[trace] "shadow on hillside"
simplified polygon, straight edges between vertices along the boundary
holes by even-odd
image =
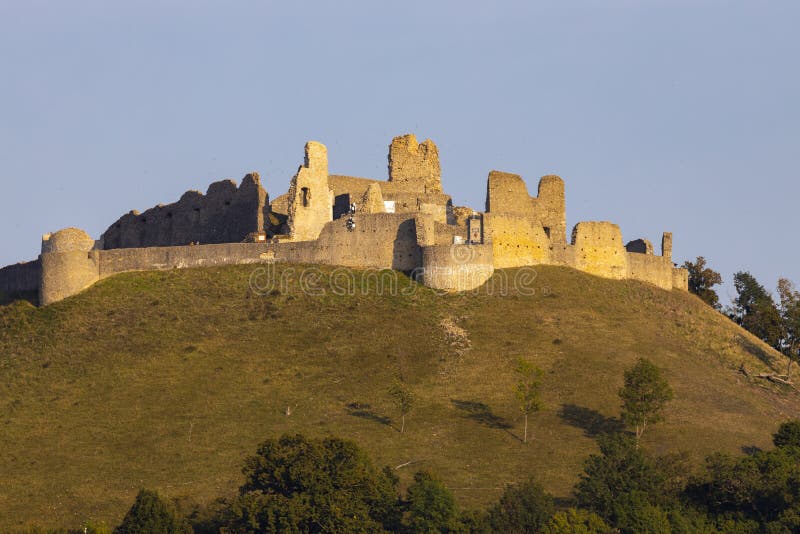
[[[748,456],[752,456],[763,451],[762,450],[761,448],[755,445],[751,445],[749,446],[742,446],[741,449],[742,453],[743,453]]]
[[[472,420],[482,425],[490,428],[507,430],[513,427],[504,418],[494,414],[489,406],[483,403],[473,401],[455,400],[451,400],[452,404],[458,409],[464,412],[464,417]]]
[[[755,343],[749,340],[743,336],[739,335],[736,340],[743,350],[757,358],[764,363],[772,367],[774,363],[774,357],[767,351]]]
[[[360,418],[388,426],[392,426],[390,418],[374,412],[369,404],[364,404],[356,402],[353,402],[346,405],[348,415]]]
[[[607,417],[595,410],[588,408],[571,404],[562,404],[561,408],[557,414],[563,421],[572,426],[583,429],[586,436],[592,438],[598,437],[603,434],[620,432],[625,429],[624,423],[619,418],[613,417]]]
[[[7,305],[12,303],[16,301],[26,301],[35,306],[38,306],[38,292],[33,291],[31,292],[19,292],[15,293],[7,294],[0,292],[0,305]]]

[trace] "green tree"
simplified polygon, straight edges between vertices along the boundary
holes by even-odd
[[[793,283],[787,279],[781,278],[778,282],[778,292],[780,303],[780,308],[779,310],[782,323],[781,334],[782,332],[781,351],[788,357],[787,372],[787,377],[791,378],[791,374],[792,364],[800,359],[800,292],[797,291]]]
[[[387,469],[377,470],[362,451],[353,442],[332,438],[308,439],[301,435],[268,440],[260,445],[256,454],[246,460],[243,470],[245,480],[238,497],[233,500],[225,513],[223,523],[236,532],[289,532],[322,533],[379,532],[396,529],[399,523],[400,511],[396,477]]]
[[[698,256],[694,262],[686,261],[682,266],[687,269],[689,274],[689,290],[715,309],[719,309],[719,297],[713,287],[722,283],[722,278],[720,274],[707,266],[706,259],[702,256]]]
[[[157,492],[145,489],[141,489],[137,495],[134,503],[125,516],[121,524],[114,530],[115,534],[161,534],[165,533],[184,534],[192,534],[192,529],[186,521],[178,515],[174,508],[160,497]]]
[[[390,388],[389,393],[393,399],[395,406],[400,413],[401,417],[401,424],[400,433],[404,433],[406,415],[411,412],[415,403],[415,396],[407,384],[402,379],[396,379]]]
[[[595,512],[608,521],[614,522],[621,498],[632,492],[641,492],[649,496],[649,500],[657,503],[663,499],[665,493],[663,479],[652,460],[637,448],[633,437],[622,433],[603,435],[599,441],[600,455],[593,454],[586,460],[584,470],[576,487],[576,499],[579,506]]]
[[[564,511],[560,511],[555,513],[545,528],[541,529],[543,534],[610,534],[614,531],[605,523],[601,517],[594,513],[583,509],[570,508]]]
[[[773,435],[773,442],[776,447],[795,447],[800,448],[800,420],[795,419],[782,423],[779,427],[777,433]]]
[[[542,370],[530,363],[519,358],[515,370],[519,378],[515,391],[519,407],[524,416],[524,435],[523,442],[527,444],[528,428],[528,415],[540,410],[543,404],[541,397],[541,379],[543,375]]]
[[[412,532],[430,534],[444,534],[457,532],[461,529],[455,499],[452,494],[439,479],[427,472],[422,471],[415,473],[414,482],[408,489],[407,498],[409,515],[406,522]]]
[[[780,312],[769,292],[748,272],[737,272],[734,276],[734,286],[737,292],[737,296],[734,302],[732,318],[744,328],[774,348],[780,350],[783,336],[783,323]]]
[[[667,381],[662,377],[659,369],[647,359],[639,358],[636,364],[624,372],[624,385],[619,392],[623,406],[622,417],[624,421],[635,429],[636,448],[648,424],[657,423],[661,418],[661,412],[665,404],[673,398],[673,393]]]
[[[494,532],[503,532],[509,534],[523,534],[529,532],[539,532],[550,520],[554,512],[554,499],[541,486],[532,480],[517,486],[510,486],[506,488],[499,501],[489,511],[489,522]]]

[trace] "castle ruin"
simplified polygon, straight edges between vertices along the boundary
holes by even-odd
[[[80,229],[69,228],[43,236],[39,259],[0,269],[0,292],[8,294],[38,291],[41,306],[53,303],[77,293],[104,278],[121,272],[269,262],[322,264],[360,268],[392,269],[411,273],[428,287],[451,291],[470,290],[483,284],[496,269],[536,265],[564,265],[605,278],[641,280],[665,289],[688,290],[688,272],[672,264],[672,234],[664,232],[660,255],[655,255],[650,241],[637,239],[625,244],[618,226],[609,222],[579,222],[567,236],[564,181],[553,174],[540,178],[536,197],[530,195],[521,176],[492,170],[488,176],[485,212],[454,206],[442,188],[438,149],[430,139],[419,144],[413,134],[394,138],[389,146],[388,181],[329,174],[326,146],[314,141],[306,143],[304,161],[290,182],[288,192],[271,201],[256,172],[246,175],[239,185],[229,179],[211,184],[205,194],[190,190],[173,204],[159,205],[144,212],[131,211],[115,222],[96,241]]]

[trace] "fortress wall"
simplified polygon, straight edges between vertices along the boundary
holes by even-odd
[[[309,241],[317,238],[325,224],[333,220],[333,209],[334,193],[330,190],[328,182],[328,171],[327,150],[325,146],[320,143],[311,141],[305,145],[305,164],[300,167],[297,174],[293,177],[288,194],[288,219],[289,233],[293,240],[300,241]]]
[[[550,263],[554,265],[562,265],[577,268],[577,263],[575,250],[576,250],[574,246],[570,244],[566,244],[562,245],[556,245],[552,246],[550,253],[551,254]]]
[[[489,174],[487,182],[486,212],[501,214],[509,214],[532,217],[534,212],[534,202],[528,192],[527,187],[521,176],[493,170]]]
[[[484,217],[484,230],[487,242],[492,243],[494,264],[497,269],[547,263],[551,262],[550,251],[550,242],[543,229],[532,221],[529,217],[509,214],[486,213]]]
[[[154,207],[140,214],[134,211],[123,216],[104,232],[102,239],[104,249],[176,246],[197,242],[205,244],[231,242],[241,242],[250,233],[263,231],[269,212],[267,193],[260,184],[260,177],[256,172],[244,177],[239,187],[231,180],[216,182],[210,185],[205,195],[197,191],[186,192],[177,203]]]
[[[672,288],[687,291],[689,290],[688,286],[689,276],[688,270],[684,268],[677,268],[673,267],[672,272]]]
[[[39,259],[16,264],[0,269],[0,294],[9,295],[14,295],[20,293],[38,291],[40,283],[41,273],[41,263]]]
[[[67,228],[52,234],[43,235],[40,259],[41,263],[41,279],[39,287],[39,300],[41,305],[47,305],[75,294],[95,283],[99,278],[100,251],[94,250],[95,242],[88,234],[78,228]]]
[[[549,230],[551,243],[561,245],[567,243],[566,232],[565,189],[563,180],[557,175],[547,175],[540,179],[538,187],[538,196],[535,200],[535,215],[541,222],[542,226]]]
[[[297,248],[291,252],[283,250],[276,252],[278,259],[308,263],[319,263],[357,267],[390,268],[403,271],[413,270],[422,264],[421,253],[418,238],[416,215],[402,214],[376,213],[378,214],[356,214],[356,228],[350,231],[346,225],[346,217],[327,224],[323,229],[317,241],[308,249]],[[430,233],[433,233],[433,221],[430,221]]]
[[[393,138],[389,148],[388,163],[389,181],[399,186],[420,193],[442,193],[441,174],[438,150],[434,142],[428,139],[422,143],[418,143],[413,133]]]
[[[645,239],[637,239],[627,243],[625,247],[628,252],[652,255],[654,254],[654,250],[652,244],[649,240]]]
[[[422,247],[423,282],[426,286],[447,291],[466,291],[474,289],[485,283],[491,276],[494,270],[493,249],[490,244],[478,244],[474,245],[439,245]]]
[[[133,271],[164,270],[178,268],[202,267],[239,264],[258,263],[265,260],[261,255],[267,252],[270,246],[264,243],[227,243],[222,244],[187,246],[161,247],[154,247],[134,249],[117,249],[100,251],[99,278],[104,278],[119,273]]]
[[[627,253],[623,247],[621,232],[618,226],[609,222],[580,222],[574,228],[572,234],[572,243],[575,248],[575,268],[599,276],[616,279],[624,279],[627,275]]]
[[[628,267],[627,272],[627,278],[648,282],[664,289],[672,289],[673,285],[673,267],[671,262],[665,258],[644,253],[632,252],[626,253]]]

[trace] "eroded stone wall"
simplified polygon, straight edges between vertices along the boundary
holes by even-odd
[[[40,283],[41,273],[41,264],[38,259],[32,261],[15,264],[0,269],[0,294],[10,296],[25,293],[29,293],[38,291]]]
[[[438,149],[430,138],[419,144],[413,133],[393,138],[389,148],[388,163],[389,181],[399,186],[423,193],[442,193],[441,174]]]
[[[177,203],[160,205],[141,213],[133,211],[123,216],[104,232],[101,239],[104,249],[154,247],[187,245],[191,243],[214,243],[241,242],[252,232],[263,232],[268,225],[269,207],[267,193],[261,185],[258,173],[247,174],[239,187],[233,180],[223,180],[210,185],[205,195],[197,191],[186,192]]]
[[[40,305],[47,305],[75,294],[92,285],[100,278],[100,255],[102,251],[95,250],[95,241],[82,230],[75,228],[68,228],[52,234],[46,234],[42,240],[42,252],[40,256],[41,266],[41,279],[39,295]]]
[[[533,217],[533,202],[528,192],[527,186],[520,175],[493,170],[489,174],[487,181],[486,211],[495,214],[508,214],[529,217]]]
[[[542,227],[534,222],[530,217],[520,215],[491,212],[484,215],[484,232],[486,241],[492,245],[494,265],[499,269],[546,263],[550,263],[550,242]]]
[[[565,189],[563,180],[557,175],[547,175],[540,179],[538,187],[538,196],[534,201],[534,216],[545,229],[552,244],[559,245],[566,244],[566,222]]]
[[[623,246],[621,232],[618,225],[608,222],[580,222],[574,228],[572,234],[572,242],[575,252],[575,267],[580,270],[603,277],[615,279],[624,279],[627,275],[627,263],[626,252]]]
[[[447,291],[466,291],[474,289],[485,283],[491,276],[494,271],[493,248],[488,244],[474,244],[470,245],[445,245],[427,246],[423,248],[423,282],[426,286]]]
[[[297,174],[292,179],[288,195],[288,218],[289,234],[293,240],[300,241],[316,240],[324,225],[333,220],[333,211],[334,193],[329,189],[327,150],[323,144],[311,141],[306,144],[304,165],[300,167]]]

